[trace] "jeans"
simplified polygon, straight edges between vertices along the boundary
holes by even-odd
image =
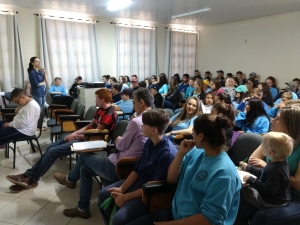
[[[80,199],[78,203],[78,208],[84,211],[89,211],[90,201],[92,192],[93,180],[93,176],[99,176],[111,182],[115,182],[120,180],[120,179],[116,172],[116,166],[112,163],[110,161],[107,157],[104,157],[94,153],[81,153],[74,167],[68,175],[67,180],[72,183],[76,183],[80,178]]]
[[[163,210],[158,210],[154,212],[147,214],[141,217],[134,221],[127,224],[125,225],[152,225],[155,223],[153,222],[169,221],[173,221],[174,219],[172,214],[172,210],[170,207],[169,209]]]
[[[5,127],[7,128],[2,127],[5,122],[4,121],[0,121],[0,145],[3,145],[9,142],[20,138],[23,138],[30,137],[20,132],[16,129],[12,127]]]
[[[167,100],[165,100],[164,104],[164,108],[168,108],[173,109],[173,103],[171,101]]]
[[[112,223],[114,225],[123,225],[133,221],[143,216],[148,213],[148,210],[145,204],[143,203],[142,198],[137,198],[129,201],[124,204],[118,211],[113,218]],[[113,187],[120,187],[123,183],[126,180],[122,180],[115,183],[99,191],[98,198],[99,207],[107,198],[111,197],[111,193],[106,190]],[[106,225],[109,225],[109,221],[112,210],[112,208],[106,209],[108,210],[100,209],[100,211],[103,219]],[[135,183],[124,193],[132,192],[137,190],[141,188]]]
[[[84,140],[74,140],[69,142],[65,142],[63,139],[53,143],[47,147],[46,151],[41,157],[38,162],[29,169],[24,173],[25,176],[30,178],[30,182],[29,183],[30,185],[36,183],[40,178],[40,177],[44,175],[54,163],[57,158],[67,156],[71,153],[71,151],[70,147],[73,143],[77,142],[81,142]]]
[[[45,102],[45,96],[36,96],[32,95],[32,97],[40,106],[44,106]]]

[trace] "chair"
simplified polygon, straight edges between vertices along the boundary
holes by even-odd
[[[161,107],[163,110],[165,101],[165,96],[162,96],[162,105]]]
[[[236,140],[233,145],[229,150],[228,153],[231,159],[236,166],[238,166],[240,161],[244,160],[248,157],[261,145],[262,141],[262,136],[257,134],[251,133],[242,133]]]
[[[174,113],[172,109],[165,108],[164,110],[168,113],[169,117],[169,118],[173,117]]]
[[[59,140],[58,139],[57,137],[60,133],[74,131],[76,130],[76,127],[74,123],[74,120],[65,120],[60,122],[62,123],[51,127],[50,136],[50,138],[53,144],[53,138],[55,135],[55,141]],[[76,115],[71,115],[71,116],[75,117],[77,118],[75,119],[82,119],[84,114],[85,106],[84,102],[83,104],[82,102],[78,107],[77,112],[76,110]],[[60,118],[62,120],[64,115],[61,115],[56,119]],[[63,126],[62,122],[63,124],[64,122],[66,126]],[[69,114],[65,116],[70,116]]]
[[[43,107],[42,105],[40,112],[40,116],[38,120],[37,127],[39,128],[39,132],[38,136],[35,135],[24,138],[20,138],[15,140],[13,140],[6,144],[5,155],[7,157],[9,157],[9,149],[13,150],[14,157],[13,160],[13,169],[15,168],[16,150],[16,143],[22,141],[26,141],[30,143],[31,147],[33,152],[35,152],[35,149],[39,150],[42,157],[42,154],[38,139],[41,136],[42,130],[44,116],[44,112]],[[12,143],[14,144],[13,148],[8,144]],[[36,146],[33,142],[33,140],[36,141]]]
[[[11,103],[12,100],[10,96],[11,96],[11,92],[5,92],[5,95],[3,96],[1,96],[3,104],[5,108],[14,108],[18,107],[18,104],[14,103]],[[8,101],[8,104],[5,102]]]

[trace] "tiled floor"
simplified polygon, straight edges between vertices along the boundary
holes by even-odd
[[[100,225],[104,224],[99,211],[97,203],[97,197],[99,189],[98,183],[94,182],[93,194],[91,201],[91,218],[86,220],[79,218],[70,218],[63,215],[62,211],[66,208],[72,208],[76,206],[79,197],[79,189],[78,184],[76,189],[70,189],[57,183],[53,177],[53,174],[57,172],[67,174],[69,170],[69,158],[57,159],[55,163],[45,175],[41,179],[37,188],[21,192],[22,193],[11,193],[8,186],[12,185],[5,177],[10,174],[17,174],[25,172],[25,170],[29,168],[38,160],[40,156],[39,152],[32,153],[29,145],[25,142],[18,143],[18,148],[16,158],[16,168],[12,170],[13,155],[11,150],[10,153],[10,158],[5,158],[4,150],[0,148],[0,225],[16,224],[37,225],[54,225],[76,225],[95,224]],[[39,140],[43,152],[50,143],[49,138],[49,129],[43,132]]]

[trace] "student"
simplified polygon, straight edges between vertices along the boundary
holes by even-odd
[[[193,140],[185,140],[181,142],[178,152],[171,164],[168,171],[167,181],[170,183],[178,183],[176,192],[173,198],[172,204],[172,208],[156,211],[146,215],[127,225],[145,225],[182,224],[186,225],[213,224],[219,224],[230,225],[234,224],[239,205],[241,184],[239,176],[235,167],[228,155],[223,149],[225,142],[224,128],[228,126],[228,121],[225,116],[207,115],[200,115],[194,122],[194,129]],[[158,222],[160,221],[172,221],[170,222]]]
[[[260,84],[259,82],[258,89],[262,90],[263,93],[262,100],[264,102],[270,107],[273,107],[274,105],[274,99],[271,94],[269,85],[267,83],[261,82]]]
[[[235,109],[237,109],[238,105],[246,98],[248,94],[247,95],[248,90],[246,86],[245,85],[242,85],[238,86],[235,90],[235,97],[233,101],[232,102]]]
[[[117,225],[121,225],[126,224],[146,214],[148,210],[142,199],[142,184],[155,180],[165,180],[167,177],[168,168],[177,152],[176,148],[164,133],[168,125],[169,117],[166,111],[162,109],[155,109],[145,112],[142,116],[143,125],[142,126],[143,135],[149,138],[144,145],[142,154],[140,159],[136,164],[134,170],[130,174],[127,179],[117,182],[100,190],[98,197],[99,206],[108,198],[112,196],[119,209],[112,219],[112,224]],[[108,225],[112,209],[110,208],[105,210],[100,208],[100,211],[105,224]]]
[[[281,102],[268,110],[268,115],[271,117],[275,118],[277,115],[281,107],[284,107],[287,101],[291,100],[293,97],[291,93],[292,92],[283,92],[283,94],[281,96]]]
[[[225,87],[225,79],[223,70],[218,70],[217,73],[218,78],[217,76],[217,78],[220,82],[221,87]]]
[[[108,158],[95,153],[86,153],[80,154],[79,158],[74,167],[67,176],[59,173],[55,173],[54,176],[57,182],[68,187],[69,188],[74,189],[78,180],[80,179],[80,199],[77,207],[70,209],[64,209],[63,214],[69,217],[73,217],[90,218],[90,202],[92,191],[93,181],[93,176],[99,176],[111,182],[116,182],[120,180],[116,170],[116,164],[121,158],[130,157],[140,157],[142,153],[143,147],[147,139],[143,134],[142,129],[142,115],[151,109],[151,105],[153,104],[153,97],[149,90],[144,88],[141,88],[134,92],[134,108],[137,114],[135,118],[130,120],[124,134],[116,139],[115,144],[118,151],[109,155]]]
[[[212,90],[210,87],[210,82],[212,81],[208,79],[204,79],[203,81],[204,87],[206,91],[206,93]]]
[[[259,134],[263,134],[268,132],[269,128],[269,120],[267,117],[267,115],[262,103],[261,99],[257,98],[251,98],[246,106],[244,111],[239,113],[236,118],[235,121],[236,127],[238,128],[239,132],[249,132]]]
[[[211,75],[210,71],[206,71],[205,74],[205,78],[203,79],[211,79]]]
[[[298,94],[300,82],[300,79],[298,78],[294,78],[292,81],[296,83],[296,88],[295,93]]]
[[[263,136],[262,149],[262,154],[270,159],[270,161],[263,169],[255,167],[244,162],[240,162],[240,168],[256,176],[257,178],[252,177],[250,174],[243,177],[243,181],[250,185],[243,187],[243,198],[258,209],[269,207],[287,206],[291,199],[289,181],[289,166],[286,158],[292,153],[294,146],[294,142],[292,138],[286,134],[279,132],[269,132]]]
[[[132,83],[131,82],[129,76],[124,76],[126,84],[127,84],[128,88],[130,87]]]
[[[224,93],[219,93],[216,95],[215,96],[215,103],[219,103],[222,102],[228,105],[232,105],[231,99],[230,95],[226,92],[222,92]]]
[[[186,99],[192,96],[192,94],[194,90],[194,83],[196,79],[195,77],[191,77],[189,80],[189,86],[186,91],[185,95],[185,99]]]
[[[10,189],[13,192],[18,192],[32,188],[37,186],[39,181],[40,177],[44,175],[54,163],[56,159],[60,157],[69,156],[71,152],[70,146],[76,142],[80,142],[84,141],[84,136],[83,132],[88,129],[92,128],[99,129],[105,129],[112,130],[116,122],[116,115],[111,106],[110,103],[112,96],[110,91],[106,88],[101,88],[95,92],[96,104],[100,107],[95,114],[93,119],[90,124],[81,129],[74,132],[63,139],[55,142],[48,146],[45,152],[41,157],[38,162],[25,172],[26,173],[15,175],[11,175],[5,176],[8,180],[16,185],[11,186]]]
[[[267,83],[270,88],[270,91],[274,101],[275,98],[276,99],[277,96],[279,92],[278,91],[276,81],[274,77],[272,76],[270,76],[266,78],[265,83]]]
[[[159,87],[160,87],[159,92],[162,96],[166,96],[168,92],[169,87],[168,86],[168,81],[167,77],[165,73],[161,73],[158,77],[158,82],[157,80]]]
[[[157,81],[158,79],[156,75],[152,75],[151,78],[152,85],[153,84],[157,84],[158,82]]]
[[[178,88],[180,92],[185,92],[186,94],[186,91],[189,86],[189,74],[183,74],[182,78],[182,82],[180,83]]]
[[[203,83],[203,80],[198,78],[197,78],[194,84],[194,91],[192,92],[192,96],[196,96],[197,97],[201,100],[203,100],[206,93],[205,87]]]
[[[78,97],[77,88],[78,84],[79,86],[82,82],[82,77],[80,76],[78,76],[76,77],[74,82],[69,90],[69,95],[73,97],[75,99],[79,98]]]
[[[121,91],[125,90],[123,89],[127,89],[131,86],[127,86],[129,85],[126,83],[126,78],[125,77],[127,76],[120,76],[119,79],[119,83],[122,84],[122,88]]]
[[[11,93],[11,100],[19,105],[15,110],[16,114],[12,122],[6,122],[0,119],[0,145],[4,145],[10,141],[15,140],[21,138],[26,138],[30,136],[34,135],[37,129],[37,122],[40,116],[40,111],[41,109],[39,105],[36,101],[32,99],[27,96],[23,89],[15,88]]]
[[[257,79],[257,74],[255,72],[251,72],[249,75],[249,78],[252,77],[254,78],[255,82],[254,82],[256,86],[257,87],[259,83],[259,81]]]
[[[144,81],[146,84],[146,88],[149,88],[152,84],[151,78],[147,77],[149,78],[145,78]],[[140,85],[141,87],[141,84]]]
[[[196,97],[194,96],[187,99],[186,103],[181,111],[173,116],[171,119],[170,117],[169,126],[173,129],[169,132],[165,134],[173,140],[176,135],[179,134],[188,135],[192,135],[193,126],[193,122],[197,117],[198,115],[202,114],[201,105],[200,100]]]
[[[237,77],[239,81],[238,85],[243,85],[247,83],[247,80],[243,78],[243,73],[241,71],[237,71],[239,72],[236,72],[236,77]]]
[[[254,98],[260,98],[262,101],[263,106],[266,113],[269,111],[268,105],[262,100],[263,95],[263,91],[260,89],[256,88],[253,90],[253,94],[249,97],[244,98],[242,102],[237,106],[237,110],[242,111],[244,111],[246,106],[248,103],[249,99]]]
[[[229,78],[233,78],[233,74],[231,73],[227,73],[226,76],[226,80]],[[226,87],[226,83],[225,81],[225,85]]]
[[[112,95],[112,103],[115,103],[121,100],[121,93],[120,93],[122,89],[122,86],[124,85],[120,84],[115,84],[117,83],[113,84],[111,89]]]
[[[249,83],[253,89],[256,88],[257,88],[258,84],[257,85],[256,81],[254,77],[249,77],[247,81],[248,85]]]
[[[155,108],[162,108],[162,104],[163,98],[159,92],[158,93],[159,89],[159,86],[156,84],[154,84],[149,87],[149,88],[154,97],[154,102]]]
[[[173,110],[173,111],[179,108],[179,102],[182,98],[182,96],[178,88],[178,80],[175,76],[171,78],[170,82],[170,86],[167,94],[165,98],[164,107],[165,108],[169,108]]]
[[[223,90],[222,86],[221,88],[221,83],[219,79],[214,78],[214,79],[211,80],[210,85],[211,90],[214,94],[218,94],[217,93],[220,89]]]
[[[215,99],[214,95],[212,91],[208,91],[210,92],[207,92],[205,96],[203,101],[202,102],[202,107],[201,105],[203,113],[204,114],[210,114],[211,112],[212,107],[214,103]]]
[[[201,75],[199,71],[200,70],[195,70],[194,72],[194,76],[197,80],[197,78],[202,79]]]
[[[122,111],[124,113],[132,113],[133,109],[133,102],[131,98],[132,98],[132,91],[129,89],[124,89],[121,93],[121,100],[113,104],[112,105],[112,109],[113,107],[114,111]],[[128,115],[124,118],[127,119],[129,118],[129,115]]]
[[[62,85],[61,84],[61,78],[57,77],[54,80],[54,85],[52,85],[48,91],[49,95],[50,94],[53,92],[61,92],[61,94],[57,94],[53,95],[53,98],[60,96],[66,96],[66,90],[64,86]]]
[[[109,83],[110,75],[104,75],[102,76],[102,80],[105,84],[105,87],[109,89],[111,89],[111,84]]]
[[[235,96],[235,89],[236,87],[234,85],[234,79],[231,77],[230,77],[226,79],[225,86],[224,91],[228,93],[233,100]]]

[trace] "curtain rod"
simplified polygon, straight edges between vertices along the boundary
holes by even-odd
[[[150,26],[136,25],[126,24],[122,23],[110,22],[108,23],[113,24],[120,24],[133,26],[144,27],[156,28],[158,27]]]
[[[1,12],[6,12],[4,13],[9,12],[11,11],[9,11],[5,10],[1,10]],[[17,14],[20,12],[16,11],[12,11],[11,12],[15,12]]]
[[[165,29],[175,30],[182,31],[196,32],[200,32],[197,30],[188,30],[184,29],[172,28],[165,27]]]
[[[80,19],[76,19],[69,17],[65,17],[57,16],[47,15],[52,18],[57,17],[61,19],[77,20],[81,21],[85,21],[89,22],[90,21],[98,23],[100,21],[90,20]],[[41,14],[35,14],[33,15],[39,16],[43,15]]]

